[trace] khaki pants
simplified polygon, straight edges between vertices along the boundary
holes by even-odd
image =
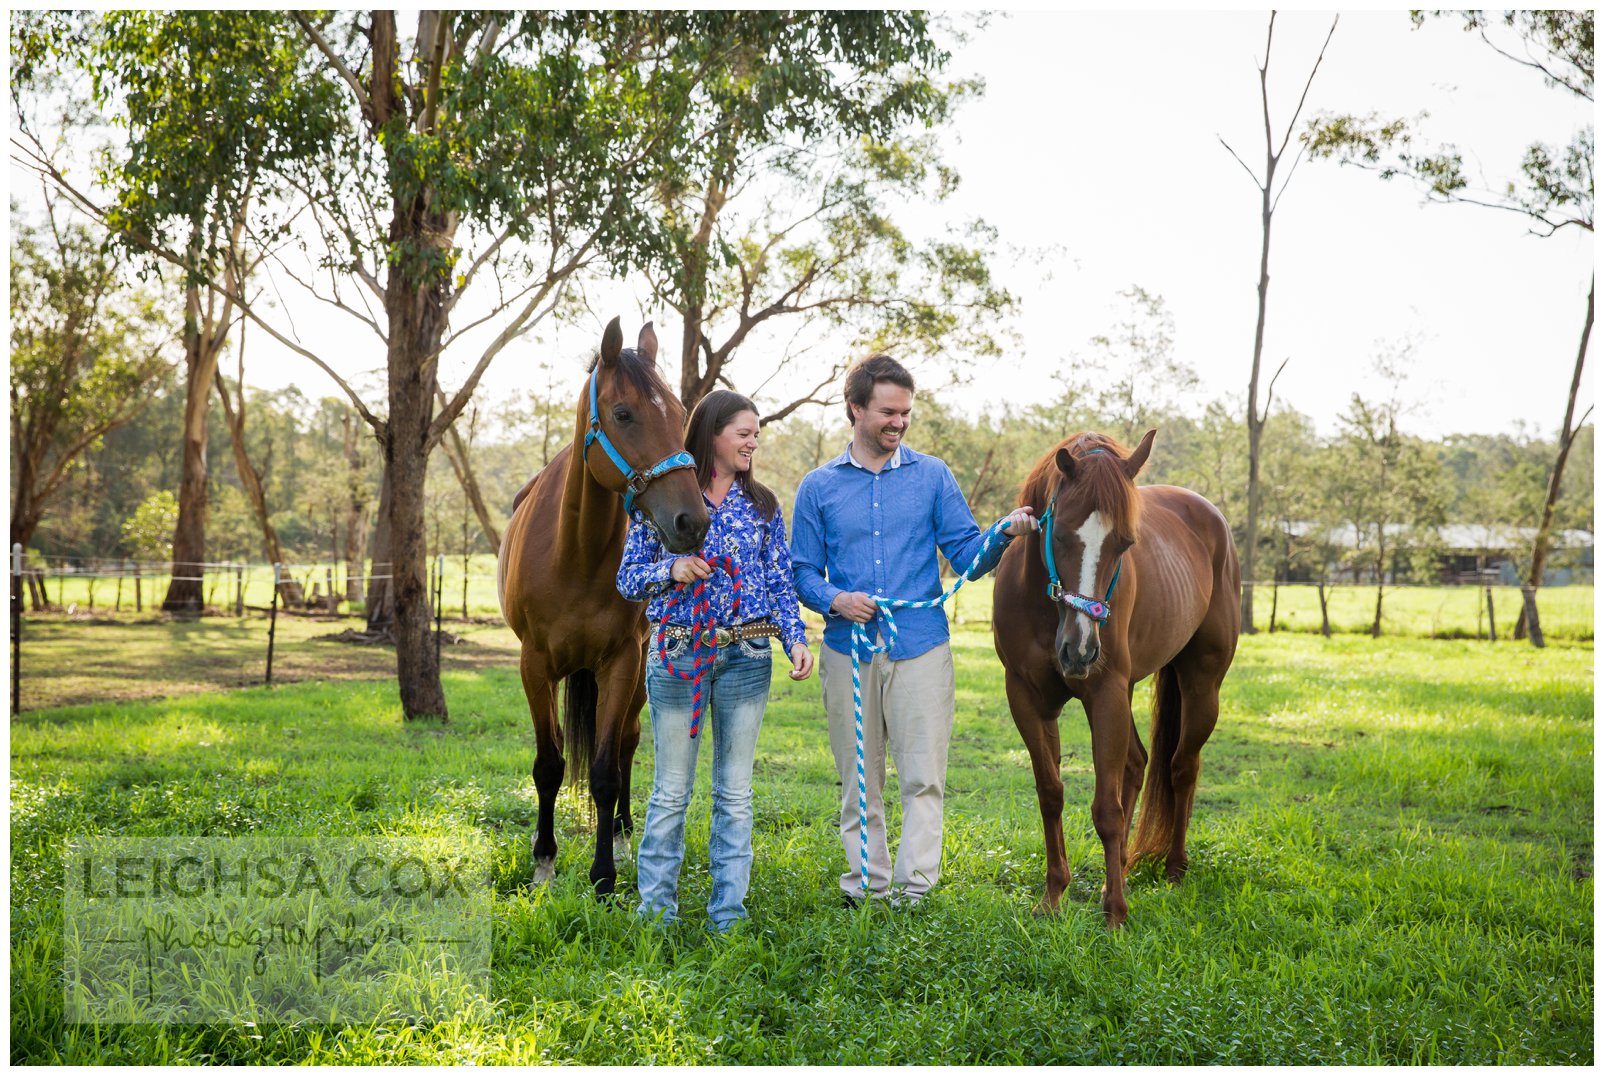
[[[955,679],[950,644],[945,642],[917,657],[893,662],[882,652],[860,667],[869,830],[868,851],[871,894],[885,897],[892,883],[905,897],[918,899],[939,879],[943,825],[943,799],[949,746],[954,718]],[[839,881],[844,892],[857,897],[862,891],[856,746],[851,657],[823,645],[819,669],[828,721],[830,742],[841,783],[840,831],[848,868]],[[899,779],[903,824],[894,875],[889,857],[883,803],[887,744]]]

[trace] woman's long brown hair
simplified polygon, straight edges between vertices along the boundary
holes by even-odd
[[[709,393],[698,402],[688,421],[685,439],[686,447],[696,461],[696,474],[699,487],[706,490],[712,480],[714,457],[713,442],[738,414],[744,411],[756,412],[756,407],[750,399],[730,390],[720,389]],[[752,468],[745,472],[737,472],[734,478],[765,520],[772,519],[779,507],[777,497],[771,490],[755,478]]]

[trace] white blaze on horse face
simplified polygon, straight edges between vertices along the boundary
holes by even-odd
[[[1095,591],[1098,571],[1104,541],[1109,531],[1101,513],[1092,512],[1075,533],[1082,546],[1082,552],[1078,584],[1076,592],[1084,597],[1096,600],[1100,597]],[[1084,613],[1076,610],[1077,623],[1081,631],[1081,651],[1083,657],[1087,647],[1093,640],[1096,623]]]
[[[664,417],[668,417],[668,413],[665,400],[661,394],[654,389],[651,394],[650,399]]]

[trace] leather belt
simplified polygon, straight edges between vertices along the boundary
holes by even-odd
[[[780,634],[778,627],[771,620],[757,620],[731,627],[719,627],[702,632],[702,645],[727,646],[733,642],[769,637],[778,638]],[[692,640],[695,634],[689,626],[668,623],[663,626],[663,632],[668,638]]]

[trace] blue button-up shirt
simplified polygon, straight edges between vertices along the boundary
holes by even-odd
[[[714,624],[728,626],[768,618],[778,626],[785,651],[805,639],[805,629],[800,617],[782,512],[777,508],[773,517],[765,520],[739,484],[734,482],[722,503],[716,507],[706,500],[711,524],[699,555],[705,558],[730,556],[741,573],[740,608],[735,611],[733,579],[717,569],[705,584]],[[655,528],[642,520],[630,526],[616,582],[620,594],[628,600],[650,599],[647,616],[654,622],[668,616],[673,623],[689,625],[692,618],[692,598],[688,595],[671,605],[676,585],[670,575],[673,563],[682,555],[669,552],[662,544]]]
[[[798,596],[808,607],[825,614],[825,643],[840,653],[850,653],[852,622],[829,611],[832,600],[843,591],[857,591],[880,597],[917,601],[938,597],[942,592],[937,549],[960,571],[969,567],[984,538],[949,467],[942,460],[899,446],[896,454],[877,474],[860,466],[848,451],[806,475],[798,488],[793,517],[792,558]],[[943,608],[896,610],[897,641],[888,655],[895,661],[916,657],[950,638]],[[1010,538],[1000,534],[970,576],[979,576],[995,568]],[[883,615],[868,627],[872,638],[883,634]]]

